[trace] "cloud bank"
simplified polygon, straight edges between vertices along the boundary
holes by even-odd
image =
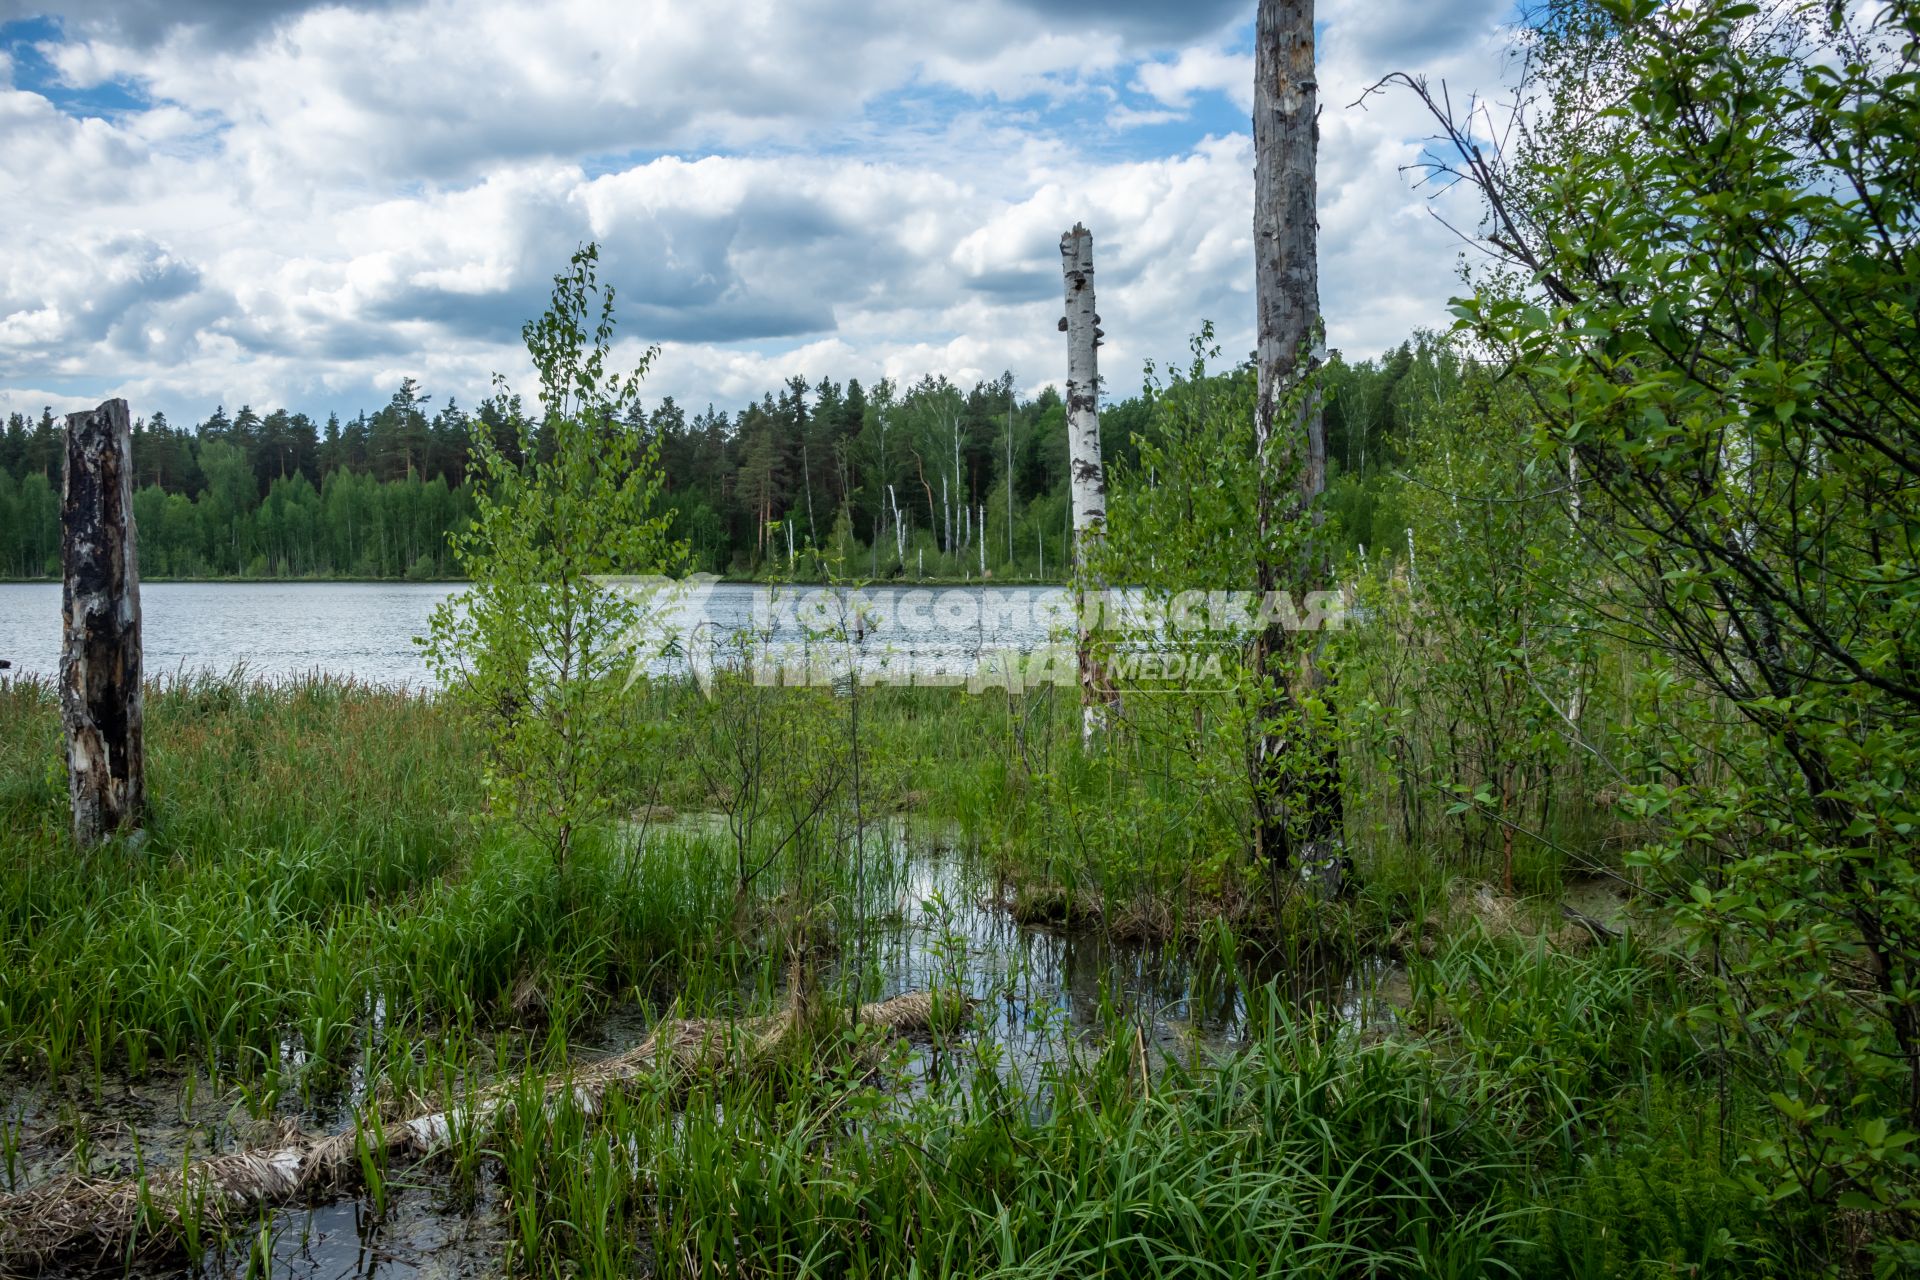
[[[0,201],[0,411],[79,406],[112,393],[189,420],[241,402],[347,413],[382,400],[403,375],[471,402],[497,370],[531,391],[517,332],[543,305],[551,275],[581,241],[598,240],[627,341],[664,347],[647,390],[699,404],[751,397],[789,375],[987,378],[1009,368],[1026,390],[1060,379],[1058,234],[1077,219],[1094,229],[1109,386],[1124,395],[1146,359],[1177,357],[1202,320],[1213,320],[1230,357],[1251,349],[1251,4],[993,0],[965,5],[718,0],[698,6],[594,0],[263,4],[229,0],[0,0]],[[1444,319],[1458,248],[1403,172],[1426,129],[1409,102],[1389,98],[1349,107],[1380,74],[1410,68],[1483,89],[1498,84],[1504,4],[1336,0],[1322,5],[1320,196],[1323,306],[1333,344],[1364,356]]]

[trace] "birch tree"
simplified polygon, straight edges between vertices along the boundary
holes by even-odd
[[[1325,487],[1327,448],[1315,375],[1324,355],[1318,293],[1316,197],[1317,104],[1312,0],[1260,0],[1256,28],[1254,252],[1256,273],[1258,395],[1255,414],[1257,584],[1263,600],[1325,585],[1328,565],[1318,534],[1318,501]],[[1296,648],[1275,609],[1264,608],[1254,651],[1259,707],[1252,765],[1256,848],[1279,871],[1289,867],[1302,840],[1315,845],[1315,857],[1339,840],[1338,756],[1325,710],[1330,690],[1316,663],[1310,635]]]
[[[428,665],[456,705],[473,715],[487,735],[488,752],[482,769],[491,807],[548,846],[562,875],[580,831],[608,817],[622,802],[613,778],[636,749],[637,719],[609,707],[637,660],[632,641],[648,618],[645,599],[606,586],[603,576],[667,572],[684,563],[685,547],[669,538],[670,514],[663,511],[657,440],[643,440],[629,412],[657,349],[649,348],[629,374],[612,367],[613,291],[597,282],[597,245],[575,252],[568,270],[555,276],[551,307],[522,333],[541,384],[541,417],[515,416],[515,454],[504,453],[477,419],[471,441],[479,484],[473,526],[453,538],[454,552],[471,585],[434,608],[424,646]]]
[[[1083,738],[1091,740],[1104,721],[1104,705],[1110,698],[1092,650],[1085,572],[1093,547],[1104,536],[1106,489],[1099,439],[1097,349],[1101,334],[1096,313],[1091,232],[1078,222],[1061,238],[1066,312],[1059,326],[1068,334],[1068,374],[1066,390],[1071,518],[1075,549],[1077,652],[1083,707]]]

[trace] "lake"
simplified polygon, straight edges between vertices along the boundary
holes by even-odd
[[[782,587],[695,581],[657,608],[646,666],[655,671],[684,666],[691,653],[696,672],[749,649],[789,673],[809,668],[813,683],[843,678],[849,658],[866,677],[960,684],[977,672],[984,654],[1030,653],[1064,632],[1070,594],[1054,587],[886,587],[851,590],[808,586]],[[263,679],[321,673],[390,686],[425,687],[434,683],[413,639],[425,633],[433,606],[462,588],[457,584],[359,583],[151,583],[141,586],[146,676],[228,671],[238,668]],[[12,675],[58,675],[61,591],[58,583],[0,584],[0,657],[12,661]]]

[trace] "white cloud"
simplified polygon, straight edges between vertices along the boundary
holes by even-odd
[[[291,180],[314,174],[378,181],[397,172],[454,182],[515,158],[789,143],[853,117],[880,96],[917,84],[1003,98],[1064,93],[1123,64],[1127,37],[1099,25],[1051,31],[1002,0],[962,5],[900,5],[887,0],[714,0],[695,6],[668,0],[425,0],[421,4],[374,12],[328,5],[296,13],[248,45],[209,49],[202,26],[179,27],[151,46],[102,38],[56,46],[50,56],[73,85],[130,79],[160,98],[219,114],[229,123],[228,150],[260,172]]]
[[[1439,74],[1455,64],[1460,55],[1477,50],[1515,9],[1512,0],[1453,0],[1441,5],[1428,0],[1325,0],[1318,16],[1327,34],[1319,51],[1323,64],[1353,64],[1369,81],[1393,71]]]
[[[1142,63],[1135,83],[1138,90],[1169,106],[1185,108],[1195,93],[1202,91],[1220,92],[1244,111],[1252,111],[1255,61],[1250,53],[1231,53],[1215,48],[1188,48],[1171,60]]]
[[[1164,124],[1186,119],[1188,114],[1185,110],[1156,108],[1152,109],[1139,109],[1122,104],[1108,109],[1105,118],[1106,127],[1117,131]]]
[[[1190,137],[1158,154],[1134,148],[1130,126],[1174,124],[1217,92],[1242,110],[1252,97],[1245,8],[1198,7],[1184,27],[1145,4],[1083,26],[1102,7],[1077,0],[992,0],[984,5],[796,4],[726,0],[710,5],[429,1],[375,9],[292,5],[223,44],[208,25],[167,26],[152,7],[117,25],[109,8],[77,16],[50,58],[76,86],[130,78],[154,98],[150,108],[82,119],[0,78],[0,193],[11,213],[0,239],[0,395],[11,405],[65,385],[84,401],[116,388],[179,419],[242,402],[349,411],[379,402],[404,375],[471,402],[497,368],[530,389],[517,334],[571,250],[596,239],[630,339],[664,343],[648,394],[726,405],[797,375],[989,378],[1008,368],[1028,390],[1059,376],[1059,232],[1078,219],[1094,229],[1109,386],[1130,393],[1143,360],[1177,357],[1202,319],[1214,320],[1229,356],[1251,349],[1251,146],[1244,130]],[[1334,345],[1369,354],[1444,316],[1456,249],[1400,173],[1425,127],[1404,97],[1348,108],[1391,53],[1373,7],[1336,0],[1323,46],[1320,191],[1323,306]],[[1492,8],[1424,35],[1432,69],[1486,83],[1494,67]],[[1161,105],[1125,104],[1122,89]]]

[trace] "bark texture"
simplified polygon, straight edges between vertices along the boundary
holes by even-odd
[[[148,1236],[148,1248],[167,1248],[183,1229],[182,1206],[199,1204],[203,1227],[232,1226],[264,1206],[322,1197],[360,1178],[360,1146],[375,1145],[389,1160],[429,1158],[448,1151],[458,1133],[492,1133],[525,1089],[511,1079],[481,1090],[454,1110],[427,1113],[325,1136],[290,1133],[275,1145],[212,1156],[175,1168],[152,1170],[141,1178],[100,1181],[69,1177],[15,1195],[0,1195],[0,1275],[33,1271],[62,1256],[89,1250],[102,1259],[113,1258],[140,1233]],[[659,1071],[683,1078],[705,1073],[750,1071],[792,1041],[801,1028],[792,1010],[745,1021],[690,1019],[662,1021],[637,1047],[545,1081],[544,1106],[558,1106],[567,1094],[587,1114],[597,1114],[607,1094]],[[902,1036],[957,1024],[969,1007],[962,996],[942,1000],[918,991],[860,1007],[859,1023]]]
[[[1077,576],[1079,580],[1077,651],[1083,708],[1083,734],[1090,739],[1104,722],[1104,706],[1112,699],[1092,651],[1090,624],[1099,599],[1089,600],[1083,571],[1091,548],[1104,536],[1106,489],[1099,437],[1097,348],[1102,335],[1096,311],[1092,235],[1078,222],[1061,237],[1066,312],[1060,326],[1068,336],[1068,371],[1066,397],[1071,511]]]
[[[114,398],[95,410],[67,416],[63,495],[63,643],[61,661],[62,712],[67,746],[73,839],[85,847],[140,821],[144,805],[144,771],[141,619],[132,495],[131,427],[127,402]]]
[[[1317,109],[1312,0],[1263,0],[1258,9],[1256,42],[1254,243],[1256,256],[1257,356],[1259,383],[1256,437],[1275,500],[1262,505],[1262,519],[1289,519],[1304,511],[1325,489],[1326,456],[1324,429],[1318,396],[1297,396],[1321,361],[1321,321],[1318,295],[1316,198]]]
[[[1258,397],[1255,422],[1259,470],[1257,502],[1257,577],[1262,596],[1279,591],[1298,593],[1327,586],[1327,563],[1316,533],[1326,474],[1325,429],[1313,376],[1323,357],[1318,291],[1316,194],[1317,98],[1312,0],[1260,0],[1256,25],[1254,248],[1256,271]],[[1256,848],[1279,871],[1294,863],[1297,843],[1338,842],[1340,821],[1337,749],[1330,743],[1309,753],[1290,749],[1283,726],[1295,722],[1293,681],[1330,695],[1314,658],[1314,637],[1301,635],[1299,644],[1275,621],[1255,640],[1256,667],[1271,679],[1253,759]]]

